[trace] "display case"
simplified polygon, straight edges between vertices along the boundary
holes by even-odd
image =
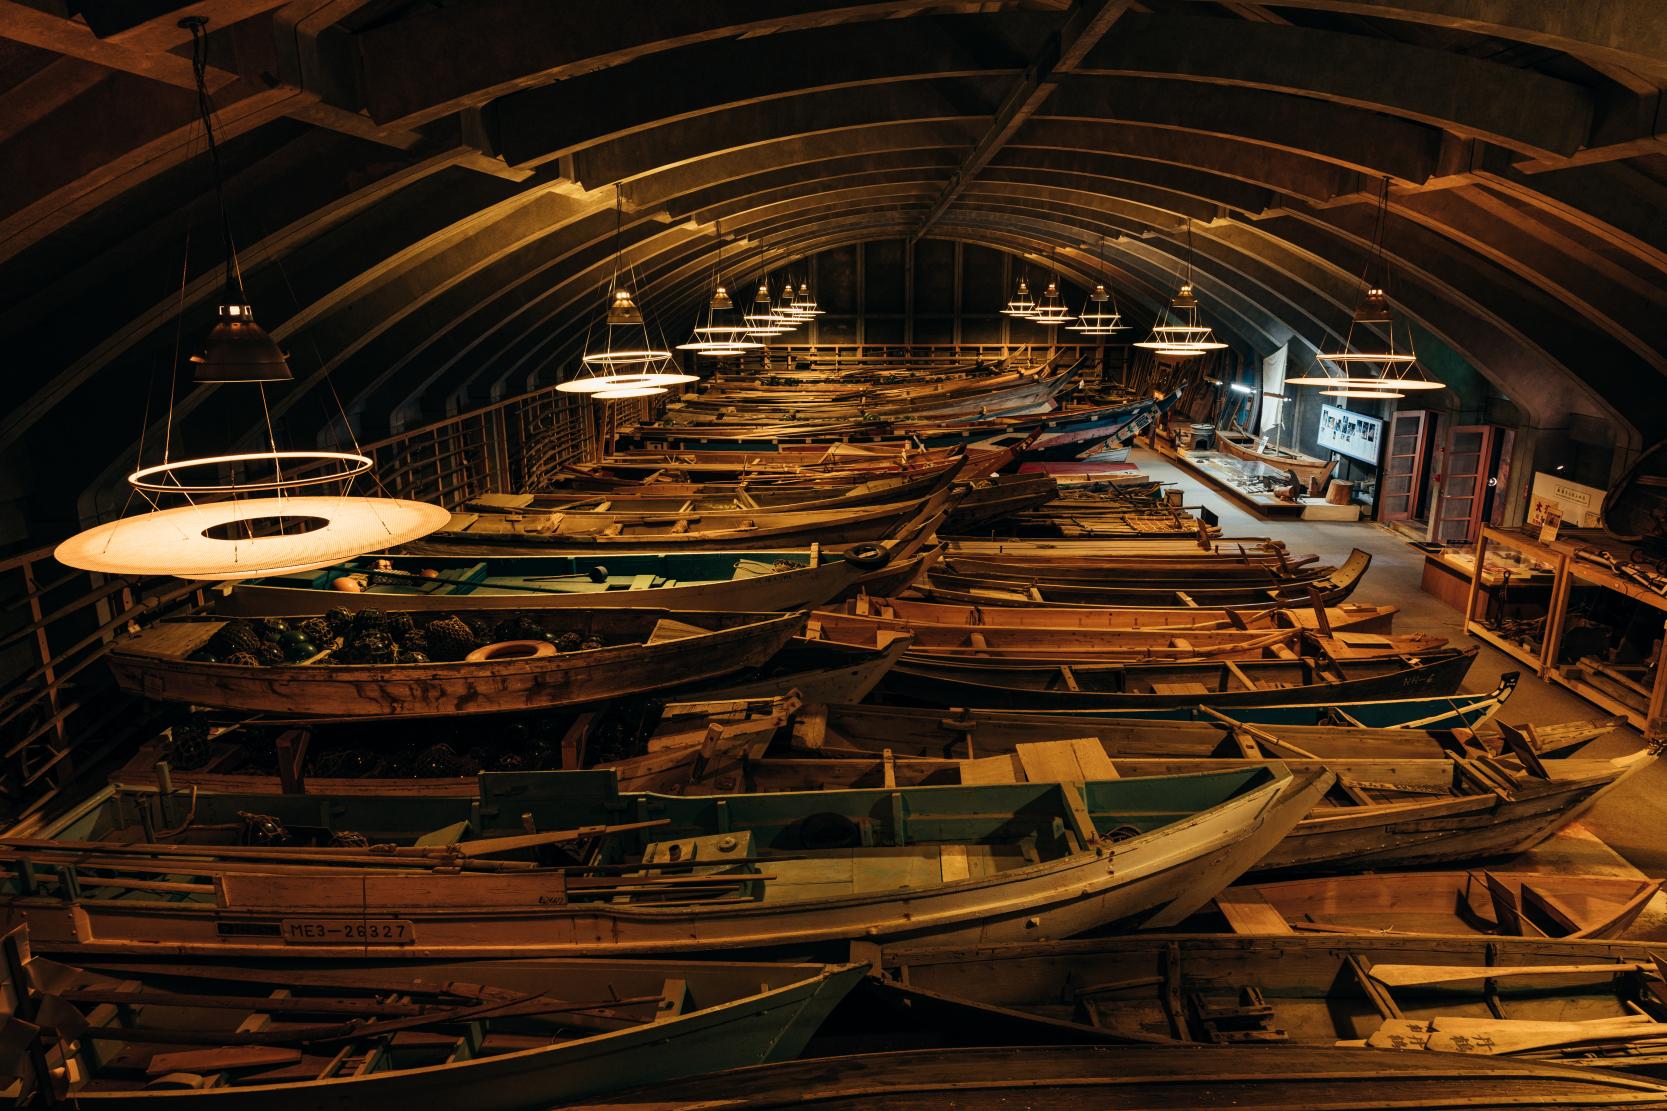
[[[1551,631],[1545,677],[1626,719],[1649,739],[1667,738],[1667,673],[1660,665],[1663,641],[1667,633],[1667,596],[1588,557],[1599,549],[1577,544],[1571,547],[1555,608],[1556,621]]]
[[[1667,669],[1661,667],[1663,644],[1667,639],[1667,572],[1654,564],[1628,562],[1643,556],[1630,551],[1623,541],[1593,533],[1578,533],[1543,543],[1534,532],[1483,527],[1474,554],[1446,550],[1443,559],[1468,564],[1470,580],[1465,626],[1466,632],[1531,667],[1545,680],[1568,689],[1610,713],[1622,716],[1649,740],[1667,740]]]
[[[1546,644],[1559,586],[1569,556],[1518,531],[1507,531],[1484,527],[1473,550],[1446,551],[1445,558],[1469,566],[1470,585],[1465,611],[1465,631],[1540,672],[1547,664]]]

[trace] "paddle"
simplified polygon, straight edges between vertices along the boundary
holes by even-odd
[[[1612,962],[1610,963],[1531,966],[1468,966],[1424,965],[1383,963],[1374,965],[1369,971],[1371,978],[1390,987],[1432,985],[1472,980],[1561,975],[1611,975],[1639,971],[1654,971],[1655,965],[1636,962]]]

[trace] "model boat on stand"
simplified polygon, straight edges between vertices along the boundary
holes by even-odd
[[[33,955],[25,926],[6,935],[3,982],[14,1025],[32,1032],[10,1039],[0,1070],[21,1080],[13,1094],[38,1106],[275,1111],[305,1106],[394,1111],[423,1103],[488,1111],[515,1111],[601,1095],[623,1086],[794,1058],[866,970],[863,965],[507,959],[446,964],[416,963],[389,968],[167,963],[143,960],[74,966]]]
[[[1264,464],[1279,471],[1294,473],[1303,485],[1303,492],[1312,489],[1323,488],[1337,465],[1337,459],[1326,461],[1271,443],[1266,436],[1257,437],[1240,429],[1217,427],[1215,434],[1215,442],[1218,450],[1237,459]]]
[[[42,952],[403,959],[478,956],[672,955],[716,951],[793,951],[860,938],[897,945],[1067,936],[1110,924],[1172,925],[1199,909],[1261,857],[1329,785],[1329,777],[1271,766],[1085,785],[1037,784],[693,798],[620,793],[608,772],[483,774],[478,798],[255,795],[108,789],[57,820],[34,822],[0,841],[0,858],[11,866],[0,899],[7,921],[26,920]]]

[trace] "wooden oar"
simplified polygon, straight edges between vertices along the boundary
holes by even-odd
[[[1368,974],[1375,980],[1390,987],[1431,985],[1472,980],[1564,975],[1615,975],[1629,972],[1654,970],[1654,965],[1636,962],[1615,962],[1611,963],[1531,966],[1473,966],[1425,965],[1384,963],[1373,965]]]

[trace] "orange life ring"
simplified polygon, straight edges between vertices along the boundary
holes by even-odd
[[[555,656],[559,652],[554,644],[543,640],[511,640],[487,645],[472,651],[465,657],[466,662],[508,661]]]

